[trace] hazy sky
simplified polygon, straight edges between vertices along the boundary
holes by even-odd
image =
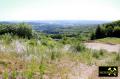
[[[0,0],[0,20],[116,20],[120,19],[120,0]]]

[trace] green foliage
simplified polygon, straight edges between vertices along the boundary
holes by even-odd
[[[117,54],[117,56],[115,58],[116,61],[120,61],[120,54]]]
[[[98,26],[96,29],[95,36],[94,38],[104,38],[106,34],[105,33],[105,29],[102,27]]]
[[[69,39],[71,38],[65,37],[61,40],[62,44],[66,45],[64,44],[70,44],[72,41]]]
[[[96,33],[92,32],[90,39],[93,40],[96,38],[95,35],[95,34]]]
[[[7,63],[3,61],[0,61],[0,65],[2,65],[6,67],[7,67]]]
[[[45,64],[41,63],[39,67],[40,77],[41,75],[40,79],[43,79],[43,76],[45,72],[46,68]]]
[[[109,66],[110,65],[113,65],[120,66],[120,54],[119,53],[115,53],[112,58],[112,60],[107,62]]]
[[[32,36],[32,29],[30,25],[24,23],[20,23],[19,25],[18,23],[18,26],[16,30],[16,34],[21,37],[26,38],[24,37],[28,38],[31,38]]]
[[[100,56],[104,56],[104,54],[106,51],[101,49],[99,52]]]
[[[11,33],[15,34],[16,28],[16,23],[15,25],[11,24],[1,24],[0,27],[0,35],[7,33]]]
[[[11,74],[12,78],[12,79],[16,79],[17,75],[18,74],[16,70],[13,70]]]
[[[3,35],[7,33],[9,34],[16,35],[20,37],[27,38],[31,38],[32,36],[32,29],[30,25],[23,23],[19,23],[21,24],[4,24],[0,25],[0,35]]]
[[[115,26],[117,27],[114,27],[113,33],[115,36],[116,37],[120,37],[120,27],[119,26]]]
[[[93,58],[94,56],[97,60],[98,59],[105,55],[104,53],[107,52],[101,49],[100,51],[94,51],[93,54]]]
[[[62,39],[63,37],[63,35],[61,34],[55,34],[50,36],[52,37],[50,38],[57,39]]]
[[[120,38],[112,37],[107,37],[105,38],[98,39],[95,41],[100,42],[111,44],[120,44]]]
[[[112,26],[110,26],[106,28],[106,35],[109,37],[115,36],[113,34],[113,30]]]
[[[33,79],[33,72],[32,71],[28,71],[25,73],[27,77],[27,79]]]
[[[40,33],[35,31],[34,29],[32,32],[32,38],[35,39],[40,40],[42,35],[43,36],[45,35],[40,34]]]
[[[79,52],[84,51],[86,49],[84,45],[85,44],[83,44],[79,42],[77,43],[72,46],[74,49],[74,51]]]
[[[111,23],[100,25],[102,26],[98,26],[95,31],[95,34],[92,33],[91,35],[91,39],[95,39],[93,38],[97,39],[107,37],[120,37],[120,21],[116,21]]]
[[[4,79],[8,79],[9,77],[8,73],[5,69],[5,73],[4,71],[3,76]]]
[[[58,48],[58,50],[52,49],[51,52],[51,60],[54,60],[61,57],[61,52],[60,52]]]
[[[101,38],[101,30],[100,26],[98,26],[95,33],[96,33],[95,36],[96,34],[96,38]]]
[[[51,60],[54,60],[56,58],[55,53],[56,52],[52,52],[51,55]]]
[[[12,38],[13,38],[11,34],[4,34],[6,35],[2,35],[1,34],[0,39],[4,41],[5,44],[10,44],[12,42]]]
[[[37,40],[33,39],[32,39],[28,41],[28,44],[34,46],[38,45],[37,44]]]

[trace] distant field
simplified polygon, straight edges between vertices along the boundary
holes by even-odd
[[[111,37],[107,37],[107,38],[98,39],[95,41],[100,42],[101,42],[113,44],[120,44],[120,38]]]

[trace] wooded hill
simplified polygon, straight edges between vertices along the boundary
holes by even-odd
[[[120,37],[120,20],[116,21],[113,22],[100,25],[98,25],[98,26],[95,31],[95,32],[92,33],[91,38],[92,39],[96,39],[108,37]]]

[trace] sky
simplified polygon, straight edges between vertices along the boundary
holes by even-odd
[[[120,20],[120,0],[0,0],[0,21],[4,21],[21,20],[21,21],[28,20]]]

